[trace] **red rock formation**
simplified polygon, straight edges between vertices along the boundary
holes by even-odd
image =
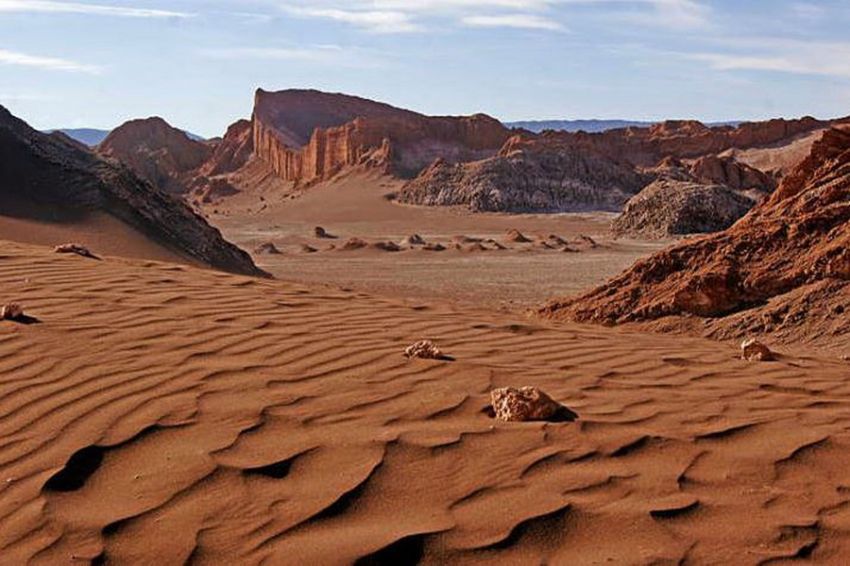
[[[379,168],[401,175],[414,175],[438,157],[454,161],[467,161],[494,154],[509,135],[508,130],[495,119],[482,115],[467,117],[430,117],[356,97],[312,91],[292,90],[273,93],[259,90],[256,95],[253,123],[253,141],[256,155],[268,163],[277,174],[285,180],[306,183],[331,177],[344,168],[358,165]]]
[[[732,189],[741,191],[752,190],[763,193],[771,193],[776,187],[776,181],[768,175],[748,165],[741,163],[730,157],[722,157],[715,155],[709,155],[700,158],[693,163],[690,168],[691,174],[701,183],[723,185]]]
[[[182,255],[222,270],[251,275],[265,275],[253,263],[249,255],[224,239],[219,232],[183,203],[139,178],[127,167],[102,158],[76,144],[65,143],[64,138],[39,133],[0,106],[0,202],[23,202],[30,216],[53,218],[61,214],[83,218],[88,212],[97,211],[107,213],[151,239]]]
[[[115,159],[128,166],[140,177],[148,181],[158,188],[177,194],[185,193],[188,182],[186,176],[205,163],[210,157],[213,151],[209,145],[189,138],[186,133],[171,126],[162,118],[155,117],[146,119],[129,121],[112,131],[96,150],[104,157]]]
[[[824,336],[824,328],[831,328],[834,335],[850,335],[850,246],[850,132],[832,128],[813,146],[812,153],[787,177],[773,194],[727,231],[681,244],[638,263],[626,272],[603,286],[579,298],[554,302],[542,309],[544,315],[581,321],[609,323],[638,322],[685,316],[709,317],[703,331],[712,335],[728,337],[752,331],[773,332],[788,336]]]

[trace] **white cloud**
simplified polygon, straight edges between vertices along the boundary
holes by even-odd
[[[304,17],[329,19],[354,25],[378,33],[407,33],[416,31],[420,29],[408,14],[398,11],[369,10],[361,11],[332,8],[304,8],[292,7],[287,10],[293,14]]]
[[[562,25],[558,22],[541,16],[530,14],[506,14],[504,15],[496,15],[466,16],[461,19],[462,24],[472,27],[502,27],[526,29],[551,30],[555,31],[564,29]]]
[[[56,71],[77,72],[96,74],[102,71],[100,67],[92,65],[84,64],[62,58],[39,56],[1,49],[0,50],[0,65],[11,65],[35,68],[39,69]]]
[[[137,8],[124,6],[96,4],[73,2],[65,2],[53,0],[0,0],[0,12],[56,13],[79,14],[142,18],[184,18],[191,17],[191,14],[167,10]]]
[[[721,71],[767,71],[806,75],[817,75],[844,78],[850,78],[850,42],[807,41],[766,38],[755,38],[747,41],[729,42],[734,46],[740,47],[741,52],[704,52],[688,55],[688,58],[705,62],[713,69]]]

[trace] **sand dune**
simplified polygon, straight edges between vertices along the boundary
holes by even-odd
[[[67,564],[84,562],[130,564],[479,563],[718,563],[757,564],[801,558],[837,563],[850,552],[848,490],[850,395],[847,363],[786,354],[773,363],[746,363],[728,346],[699,339],[631,334],[608,329],[536,321],[439,304],[381,299],[353,292],[235,276],[169,264],[104,257],[103,262],[56,254],[46,248],[1,242],[0,301],[19,301],[38,324],[0,323],[0,552],[4,563]],[[580,415],[575,423],[498,423],[484,413],[492,387],[536,385]],[[431,337],[456,361],[407,360],[401,353],[409,343]]]

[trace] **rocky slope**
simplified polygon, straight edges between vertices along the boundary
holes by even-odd
[[[612,229],[616,236],[660,238],[683,235],[718,232],[729,227],[752,208],[755,202],[724,185],[710,185],[665,179],[661,179],[649,185],[627,203],[622,214],[613,222]]]
[[[607,284],[583,296],[550,304],[540,311],[549,316],[588,322],[615,323],[658,321],[658,328],[677,328],[702,319],[700,332],[727,338],[747,332],[769,332],[778,340],[811,340],[819,343],[842,339],[846,347],[850,324],[850,171],[850,131],[832,128],[813,146],[811,154],[784,179],[777,191],[731,228],[721,233],[683,243],[641,262]]]
[[[633,167],[572,144],[563,136],[553,133],[544,133],[539,136],[519,135],[512,137],[496,156],[485,160],[463,164],[453,164],[439,160],[401,190],[397,197],[400,202],[423,205],[463,205],[473,211],[530,212],[554,212],[596,210],[618,211],[628,199],[650,180],[635,171]]]
[[[129,121],[112,131],[97,148],[98,153],[107,158],[115,159],[128,166],[141,178],[148,181],[158,188],[177,194],[184,193],[195,170],[203,165],[213,153],[213,149],[209,144],[191,139],[185,132],[173,127],[160,117]]]
[[[509,136],[509,131],[497,120],[481,114],[468,117],[430,117],[357,97],[304,90],[288,90],[275,93],[257,90],[253,118],[253,141],[256,155],[271,165],[276,174],[285,180],[300,183],[308,183],[331,177],[344,168],[358,165],[382,169],[403,176],[415,175],[438,157],[454,162],[474,160],[494,154]]]
[[[242,274],[261,275],[248,254],[223,239],[220,233],[182,203],[137,177],[129,168],[105,160],[57,135],[47,135],[36,131],[0,106],[0,193],[6,200],[28,202],[30,214],[56,215],[60,209],[82,214],[102,210],[170,249],[216,268]]]
[[[752,191],[765,194],[773,192],[777,185],[776,180],[769,175],[751,166],[740,162],[730,156],[707,155],[698,159],[690,165],[690,174],[701,183],[722,185],[737,191]]]

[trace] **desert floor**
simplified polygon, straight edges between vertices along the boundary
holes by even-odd
[[[183,564],[405,564],[417,559],[425,563],[562,564],[761,564],[801,558],[838,565],[850,554],[850,387],[847,364],[791,352],[772,363],[743,363],[732,346],[703,340],[549,323],[450,301],[384,298],[360,292],[241,277],[170,264],[108,257],[99,261],[51,253],[49,248],[2,241],[0,245],[0,286],[4,299],[22,302],[30,323],[0,322],[0,555],[4,564]],[[527,384],[539,386],[579,414],[576,423],[499,423],[485,413],[492,387]],[[456,361],[406,360],[400,350],[422,337],[436,340]]]
[[[294,199],[282,201],[254,193],[229,199],[227,207],[209,205],[210,220],[232,241],[249,251],[266,242],[274,243],[282,255],[254,255],[258,265],[282,279],[309,284],[330,285],[397,298],[446,301],[514,311],[538,305],[554,297],[568,295],[589,289],[630,266],[636,260],[671,243],[611,239],[609,230],[614,214],[470,214],[467,210],[405,206],[388,201],[384,196],[400,187],[397,182],[375,176],[352,176],[315,187]],[[398,243],[414,234],[449,248],[441,253],[419,249],[391,252],[372,249],[345,251],[339,249],[350,238]],[[577,254],[542,248],[537,238],[556,235],[570,242]],[[509,249],[480,251],[470,242],[454,247],[461,237],[497,241]],[[504,239],[508,229],[517,229],[533,242],[515,244]],[[583,234],[594,238],[600,246],[591,250],[576,240]],[[324,228],[336,238],[320,239],[313,236],[316,225]],[[304,245],[314,249],[316,253],[304,253]]]

